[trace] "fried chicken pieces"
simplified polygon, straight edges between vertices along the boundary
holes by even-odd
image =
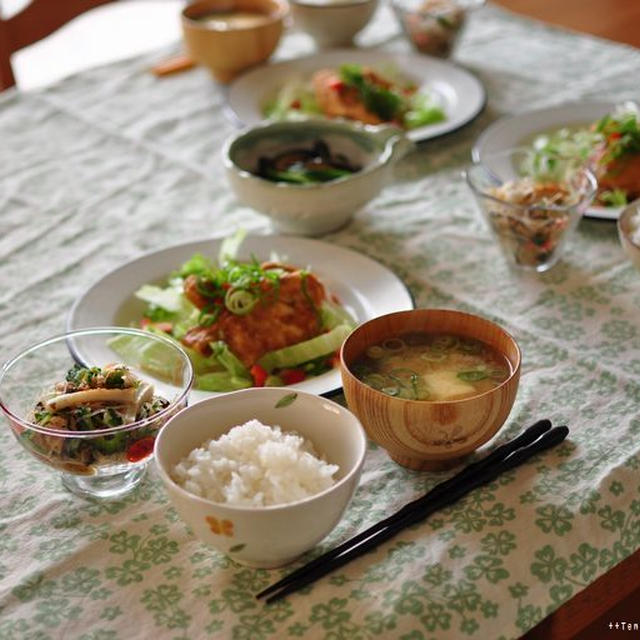
[[[260,265],[265,270],[276,269],[282,271],[277,284],[266,280],[259,283],[258,301],[248,314],[237,315],[223,308],[215,323],[208,327],[198,326],[188,331],[181,341],[205,356],[211,354],[210,342],[221,340],[225,342],[233,353],[249,368],[259,360],[265,353],[283,348],[314,337],[322,331],[318,309],[326,297],[324,286],[313,274],[287,265],[271,262]],[[205,309],[210,302],[199,290],[197,276],[191,275],[184,280],[184,296],[199,309]]]

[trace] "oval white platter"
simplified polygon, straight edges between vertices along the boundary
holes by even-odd
[[[436,99],[447,115],[445,121],[407,131],[408,137],[415,142],[426,140],[454,131],[474,119],[482,110],[486,101],[486,92],[480,80],[468,71],[450,62],[427,56],[412,54],[398,54],[374,50],[336,49],[302,58],[263,65],[241,75],[230,85],[227,97],[229,107],[236,121],[242,125],[252,125],[264,120],[263,105],[281,87],[293,77],[309,79],[315,71],[325,68],[336,68],[345,63],[360,64],[379,69],[391,68],[416,84],[419,89],[427,90]]]

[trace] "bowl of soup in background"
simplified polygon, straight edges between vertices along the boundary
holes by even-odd
[[[436,470],[449,468],[490,439],[506,421],[516,396],[520,376],[521,352],[514,338],[495,323],[476,315],[445,309],[416,309],[381,316],[359,325],[343,343],[340,353],[342,382],[348,406],[359,418],[369,437],[386,450],[392,459],[403,466],[418,470]],[[495,385],[479,387],[475,378],[481,378],[482,365],[464,364],[476,361],[453,354],[438,360],[451,346],[441,348],[450,337],[464,355],[464,347],[487,356],[485,379],[493,374]],[[369,384],[363,380],[367,375],[367,364],[378,357],[394,357],[389,377],[372,378],[373,369],[369,368]],[[416,345],[411,342],[424,343],[424,357],[415,357]],[[505,368],[502,376],[496,374],[500,360]],[[377,365],[384,370],[388,362]],[[403,343],[408,353],[401,353]],[[438,348],[433,347],[433,342],[438,340]]]
[[[240,72],[267,60],[278,44],[284,28],[284,20],[288,13],[288,3],[284,0],[196,0],[185,7],[182,12],[182,29],[186,48],[193,59],[209,69],[216,80],[225,84],[230,82]]]

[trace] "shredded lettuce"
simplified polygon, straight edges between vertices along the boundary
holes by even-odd
[[[145,284],[134,293],[137,298],[171,313],[177,313],[182,310],[184,298],[182,294],[182,285],[173,285],[163,288],[153,285]]]
[[[230,374],[235,376],[247,378],[251,380],[250,372],[235,354],[234,355],[225,342],[220,341],[210,343],[213,353],[212,357],[216,358],[222,367]]]
[[[238,229],[234,234],[225,238],[222,242],[219,250],[218,259],[218,263],[221,267],[226,262],[230,260],[235,260],[237,257],[239,249],[246,236],[246,230],[242,229]]]
[[[106,344],[122,358],[161,379],[169,381],[180,380],[182,376],[183,360],[174,351],[169,349],[162,343],[145,339],[140,336],[134,336],[123,334],[109,339]]]
[[[253,383],[251,379],[231,375],[225,371],[223,372],[214,372],[203,374],[196,377],[196,388],[203,391],[222,392],[234,391],[251,387]]]
[[[282,86],[274,98],[266,102],[263,107],[263,114],[267,117],[278,120],[285,119],[295,114],[304,114],[308,115],[317,114],[321,114],[321,110],[317,104],[314,92],[312,88],[308,82],[298,77],[292,78]]]
[[[270,372],[277,368],[292,368],[323,356],[327,356],[335,352],[352,330],[351,326],[342,324],[325,333],[308,340],[265,354],[258,362],[266,371]]]
[[[404,123],[407,129],[412,129],[432,124],[446,120],[446,116],[444,111],[441,106],[437,104],[433,97],[428,94],[421,92],[413,94],[409,101],[409,109],[404,116]]]
[[[326,330],[330,330],[340,325],[347,325],[353,328],[356,323],[349,313],[342,307],[329,301],[325,300],[320,308],[320,316],[322,327]]]
[[[187,261],[181,266],[177,273],[179,277],[184,278],[193,275],[207,277],[211,276],[215,269],[215,265],[212,260],[199,253],[196,253]]]
[[[599,133],[586,128],[577,129],[563,128],[553,132],[539,135],[533,140],[531,153],[527,157],[520,170],[523,175],[531,176],[539,180],[563,180],[568,170],[573,169],[586,165],[594,150],[603,140],[603,136]]]

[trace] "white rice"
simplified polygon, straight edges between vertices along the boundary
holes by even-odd
[[[218,439],[212,439],[195,449],[173,468],[172,478],[184,489],[196,495],[216,502],[244,506],[265,506],[294,502],[318,493],[332,486],[335,482],[332,476],[340,467],[328,463],[318,457],[311,442],[295,432],[283,432],[279,426],[268,426],[254,419],[240,426],[236,426]]]

